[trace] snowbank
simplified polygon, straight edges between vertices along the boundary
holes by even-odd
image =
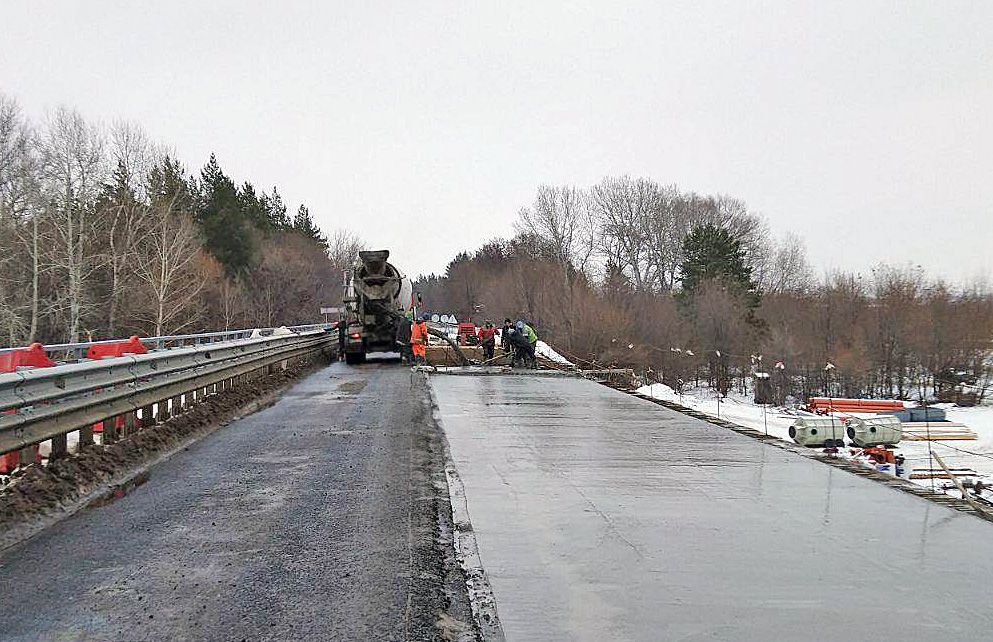
[[[788,430],[798,416],[796,412],[785,408],[755,404],[751,398],[733,393],[718,403],[716,394],[708,388],[699,388],[680,394],[665,384],[655,384],[637,389],[639,393],[658,399],[678,403],[689,408],[776,436],[792,443]],[[993,406],[960,408],[944,404],[949,421],[964,423],[978,434],[978,441],[931,442],[931,449],[940,455],[949,467],[973,469],[985,481],[993,480]],[[907,475],[915,468],[927,469],[931,467],[927,441],[902,441],[896,451],[905,457]],[[931,488],[932,479],[912,479],[916,484]],[[947,480],[934,480],[935,487],[940,488],[952,484]],[[851,457],[850,448],[841,450],[841,456]],[[957,491],[949,491],[954,495],[958,495]],[[935,462],[932,467],[939,468]]]
[[[657,399],[673,402],[701,412],[789,440],[788,430],[797,417],[784,409],[771,406],[763,407],[752,402],[750,398],[732,393],[718,404],[717,395],[709,389],[695,389],[681,395],[667,385],[661,384],[639,387],[638,392]]]
[[[553,349],[546,343],[538,339],[536,346],[536,352],[538,356],[541,356],[559,364],[570,366],[573,364]]]

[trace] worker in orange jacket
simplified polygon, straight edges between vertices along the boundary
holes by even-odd
[[[486,320],[485,324],[477,332],[477,338],[480,345],[482,346],[484,354],[484,360],[490,360],[494,358],[496,329],[491,320]]]
[[[428,327],[426,322],[430,318],[428,314],[425,314],[415,322],[411,329],[411,337],[410,341],[413,352],[415,364],[421,364],[425,363],[426,357],[426,347],[428,343]]]

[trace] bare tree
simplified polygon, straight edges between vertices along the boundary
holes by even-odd
[[[617,178],[606,178],[590,190],[590,206],[598,227],[598,249],[605,259],[631,275],[635,289],[639,291],[647,290],[653,279],[652,271],[654,267],[648,260],[648,246],[646,242],[646,229],[648,222],[660,206],[661,190],[655,182],[642,178],[634,180],[627,176]]]
[[[813,282],[813,274],[806,256],[806,249],[804,241],[794,233],[789,232],[783,237],[782,241],[771,248],[767,259],[754,266],[754,276],[763,292],[770,293],[805,293]]]
[[[150,206],[147,216],[148,227],[138,243],[135,261],[135,274],[148,303],[144,314],[138,312],[144,319],[149,329],[157,335],[180,331],[196,322],[195,308],[204,282],[197,276],[196,261],[200,246],[196,225],[187,213],[176,211],[174,199]]]
[[[366,243],[355,234],[343,229],[337,229],[328,236],[327,245],[327,254],[335,274],[340,276],[347,270],[351,269],[355,263],[359,251],[366,249]]]
[[[53,235],[50,258],[51,266],[57,273],[60,285],[56,294],[55,308],[65,312],[65,335],[70,342],[79,341],[82,319],[90,304],[86,285],[100,264],[92,246],[99,224],[95,203],[106,174],[103,155],[104,139],[99,129],[87,124],[77,112],[60,107],[49,118],[40,142],[42,166],[42,195],[45,201],[47,223]]]
[[[576,286],[580,276],[588,281],[588,270],[595,246],[595,224],[589,205],[589,198],[583,191],[573,187],[540,186],[532,208],[522,208],[515,226],[519,234],[542,238],[558,267],[563,288],[564,321],[567,347],[572,349],[574,334],[573,321],[576,317]]]
[[[140,201],[149,196],[145,193],[148,183],[148,178],[152,170],[166,155],[165,149],[152,141],[142,126],[135,122],[120,120],[114,122],[109,131],[111,159],[116,170],[120,171],[124,182]]]
[[[556,187],[544,185],[539,187],[532,208],[521,208],[515,227],[519,233],[528,234],[543,238],[549,245],[557,262],[564,267],[585,274],[594,250],[595,228],[587,194],[583,190],[569,186]]]
[[[37,164],[33,146],[33,134],[16,101],[0,94],[0,324],[11,346],[24,339],[32,340],[37,329],[39,281],[37,200],[35,196],[37,188]],[[30,295],[25,297],[24,284],[28,264],[30,269],[32,287]]]
[[[131,276],[131,267],[139,237],[145,226],[144,217],[149,214],[147,188],[151,169],[164,157],[164,153],[154,145],[139,125],[118,120],[111,129],[110,136],[111,159],[114,163],[114,171],[110,194],[101,203],[101,215],[106,228],[105,235],[105,257],[109,272],[109,282],[107,333],[113,337],[117,331],[119,310],[122,297]]]

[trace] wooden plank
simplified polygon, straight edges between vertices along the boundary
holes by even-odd
[[[987,514],[986,510],[977,503],[975,499],[970,496],[967,491],[957,477],[947,466],[941,457],[936,453],[932,453],[932,456],[945,471],[947,473],[962,495],[962,499],[966,501],[969,505],[977,511],[982,513]]]

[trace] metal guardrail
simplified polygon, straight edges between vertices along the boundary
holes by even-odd
[[[146,337],[139,340],[151,350],[160,350],[191,345],[198,345],[250,338],[254,336],[269,336],[278,331],[285,329],[295,332],[302,332],[319,329],[330,330],[333,324],[307,324],[305,325],[229,330],[203,333]],[[117,343],[124,339],[108,339],[85,342],[43,345],[43,349],[49,357],[58,362],[70,362],[84,360],[90,346]],[[0,348],[0,354],[20,349],[21,348]]]
[[[178,401],[179,396],[197,392],[206,393],[209,387],[223,386],[232,379],[289,360],[333,349],[338,343],[337,333],[327,331],[324,326],[304,326],[297,331],[245,338],[241,333],[258,333],[254,330],[210,334],[215,340],[207,341],[207,335],[188,335],[201,340],[201,344],[131,355],[0,374],[0,455],[90,427],[98,422],[130,414],[132,423],[136,420],[134,413],[141,408],[143,424],[153,416],[152,406],[164,402],[168,412],[168,400]],[[180,337],[168,337],[175,342]]]

